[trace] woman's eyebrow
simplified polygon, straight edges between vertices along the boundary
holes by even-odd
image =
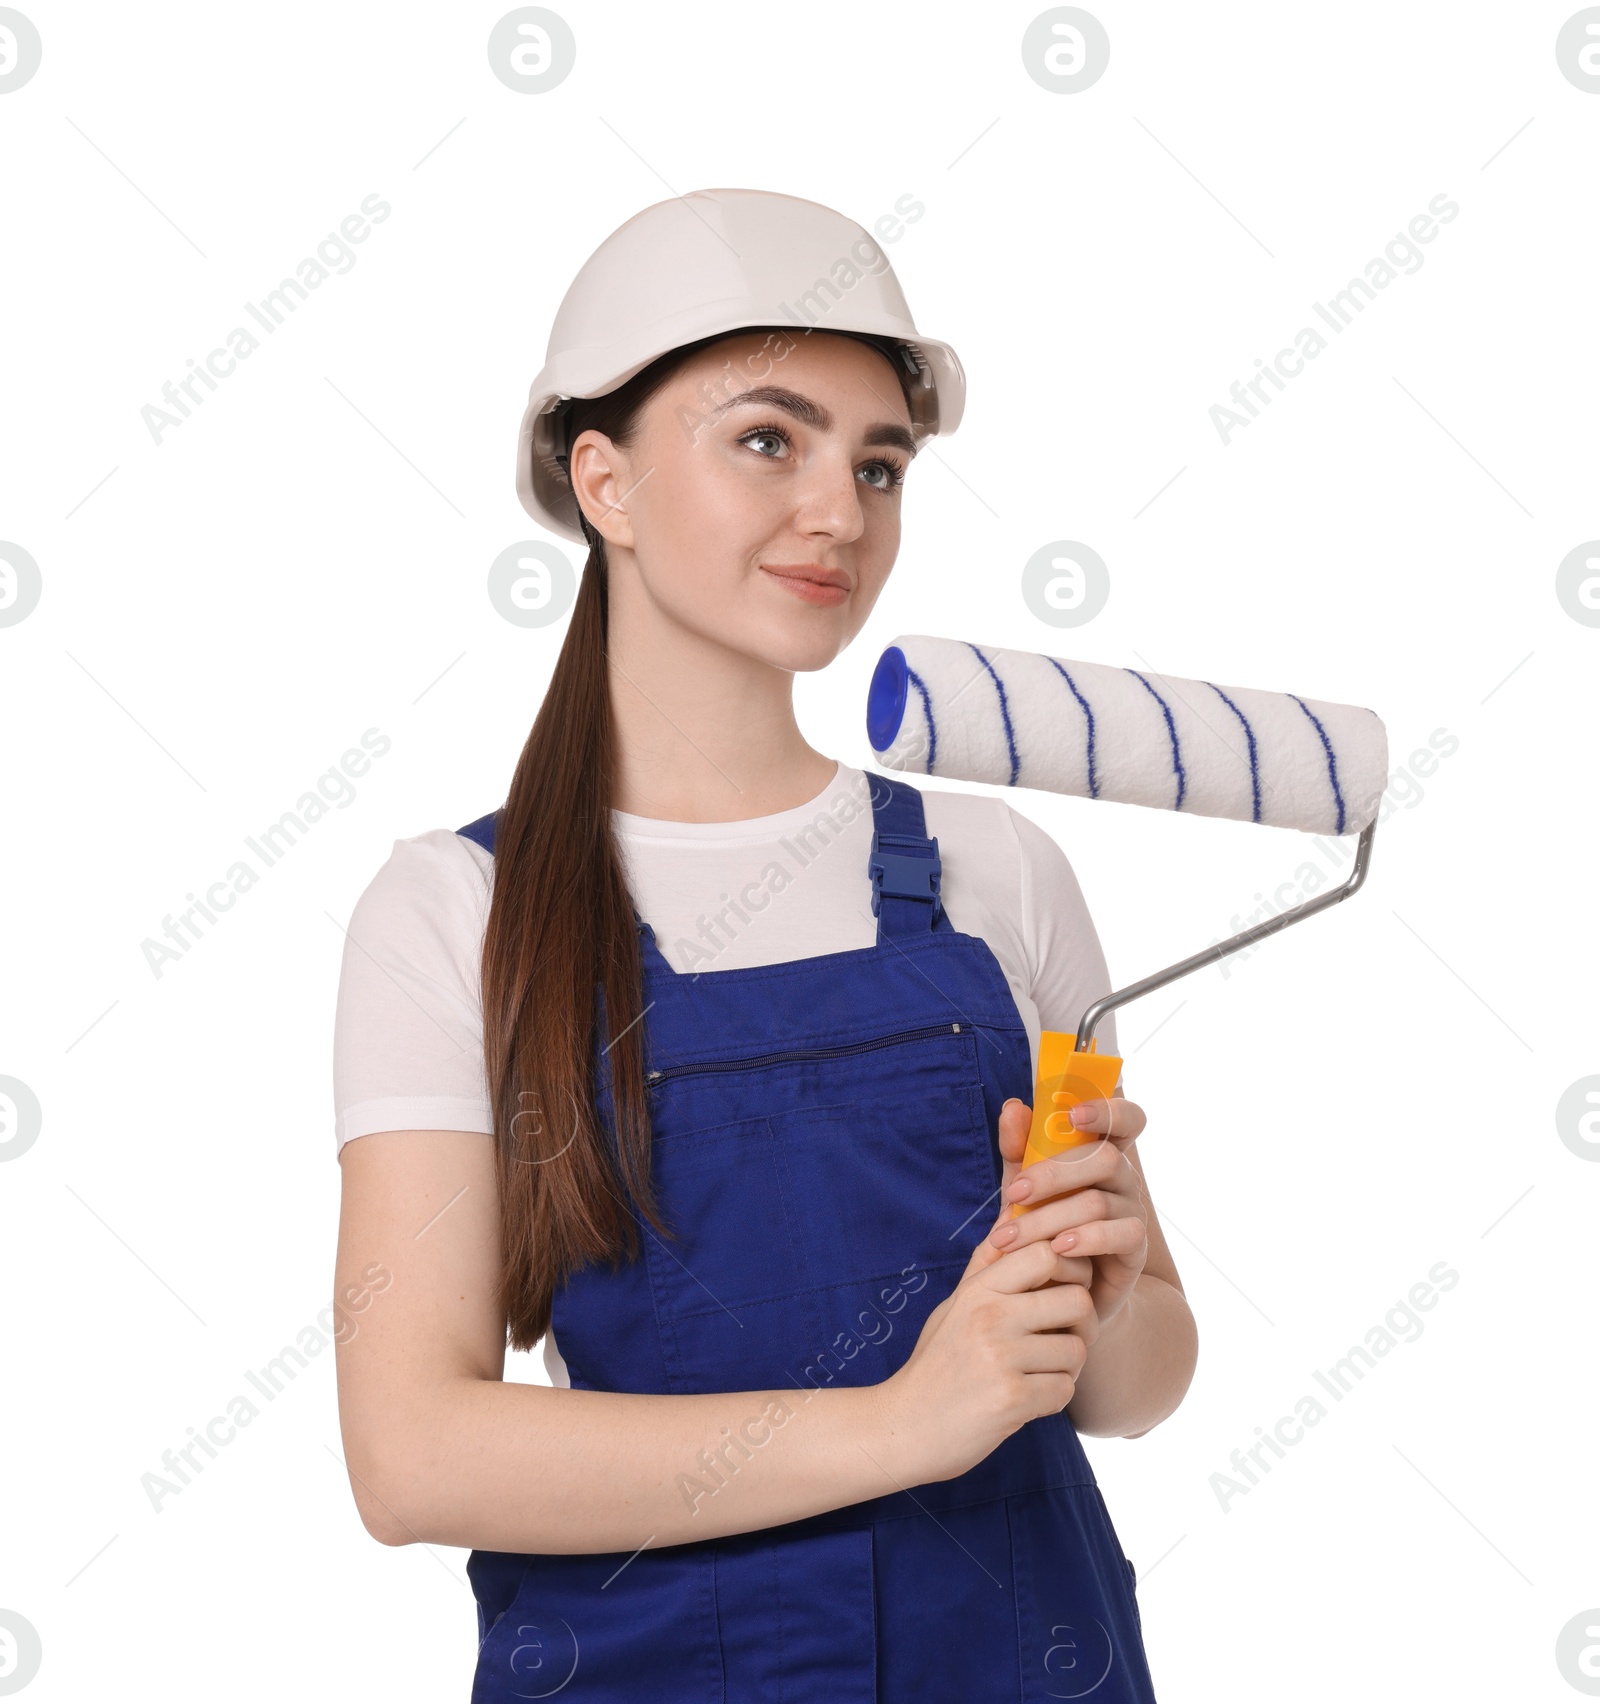
[[[830,411],[814,400],[785,387],[761,384],[747,389],[717,406],[708,418],[715,419],[732,407],[747,404],[775,407],[783,410],[807,426],[822,432],[830,431],[835,421]],[[909,457],[917,453],[918,445],[911,433],[902,425],[892,422],[880,422],[865,428],[862,441],[867,445],[899,448]]]

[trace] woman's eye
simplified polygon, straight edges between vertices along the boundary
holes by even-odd
[[[754,447],[762,440],[766,440],[781,447],[787,444],[787,437],[777,430],[764,428],[747,433],[740,441]],[[775,459],[776,450],[771,455],[757,448],[756,453],[767,459]]]

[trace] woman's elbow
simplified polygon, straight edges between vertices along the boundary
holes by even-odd
[[[391,1501],[375,1489],[366,1474],[359,1472],[347,1456],[346,1466],[358,1515],[368,1535],[382,1545],[396,1547],[421,1541],[420,1537],[397,1512]],[[390,1476],[374,1473],[375,1477],[391,1483]]]
[[[418,1536],[383,1505],[364,1495],[358,1495],[356,1501],[362,1523],[369,1536],[382,1545],[396,1547],[421,1542]]]
[[[358,1515],[367,1534],[381,1544],[394,1547],[427,1541],[425,1512],[417,1506],[417,1499],[408,1488],[416,1481],[396,1438],[389,1437],[381,1449],[364,1439],[345,1434],[345,1465]]]

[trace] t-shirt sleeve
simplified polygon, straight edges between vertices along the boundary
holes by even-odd
[[[447,829],[395,841],[390,856],[357,900],[346,932],[334,1025],[333,1072],[336,1148],[359,1136],[396,1129],[447,1129],[490,1133],[493,1128],[483,1056],[480,956],[490,894],[492,863],[479,860],[471,843]]]
[[[1067,856],[1049,834],[1030,819],[1008,806],[1020,847],[1022,933],[1031,981],[1030,992],[1044,1029],[1073,1034],[1089,1005],[1112,991],[1105,956],[1081,889]],[[1095,1042],[1099,1052],[1118,1053],[1116,1013],[1111,1012],[1095,1028]],[[1120,1076],[1117,1093],[1126,1093]]]

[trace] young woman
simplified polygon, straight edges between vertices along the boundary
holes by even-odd
[[[469,1547],[481,1642],[472,1698],[855,1703],[1082,1697],[1113,1704],[1152,1700],[1132,1575],[1077,1434],[1140,1436],[1177,1407],[1196,1363],[1195,1329],[1132,1147],[1145,1115],[1121,1095],[1073,1115],[1101,1140],[1020,1172],[1040,1026],[1068,1030],[1110,984],[1072,868],[1048,836],[1003,802],[867,776],[808,745],[792,709],[793,673],[826,667],[863,627],[895,561],[908,466],[923,440],[960,420],[963,376],[953,351],[918,334],[882,252],[860,227],[814,202],[720,189],[647,208],[605,241],[567,292],[524,425],[517,486],[532,514],[590,548],[565,641],[503,806],[465,827],[401,839],[354,909],[339,991],[334,1069],[343,1193],[336,1285],[362,1312],[338,1362],[341,1420],[355,1501],[374,1538]],[[552,1386],[503,1383],[504,1351],[542,1340]],[[831,279],[827,330],[784,329],[781,310]]]

